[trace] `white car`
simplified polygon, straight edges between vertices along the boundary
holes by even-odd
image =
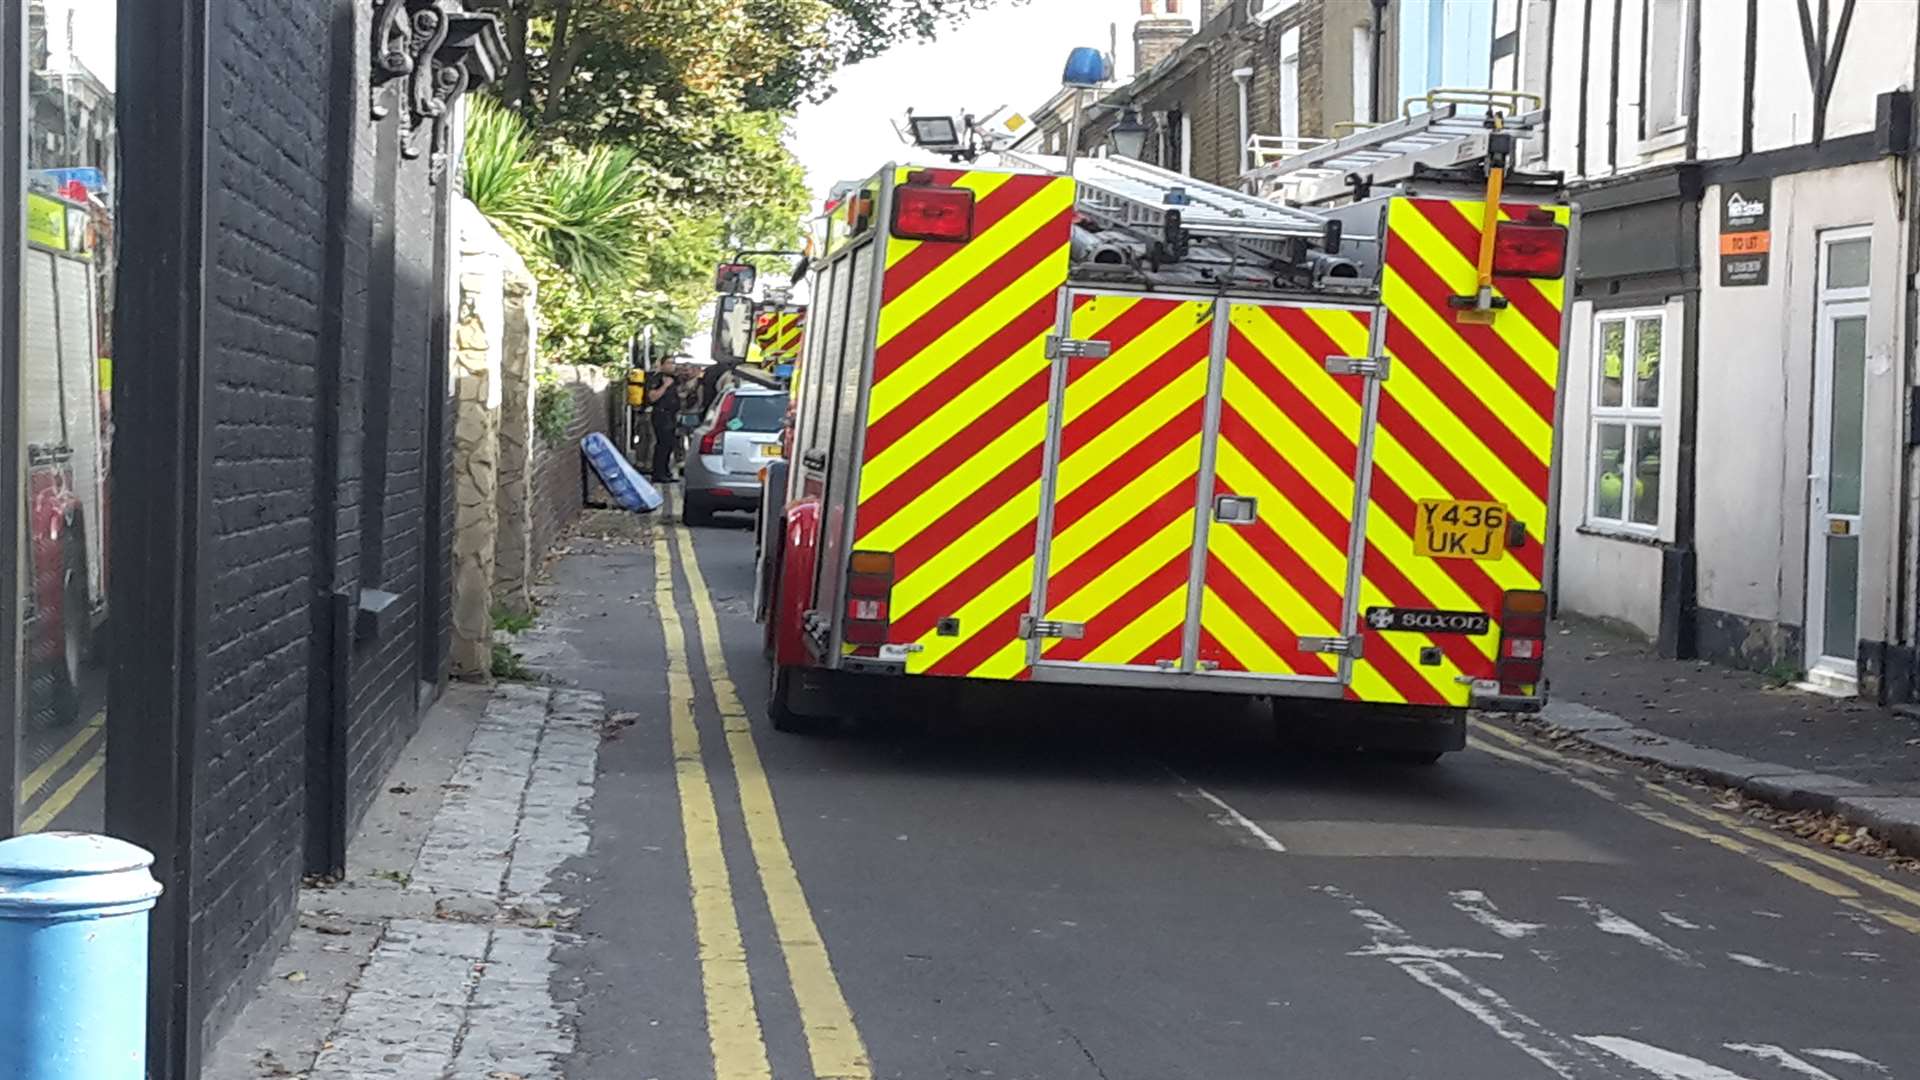
[[[782,457],[781,433],[788,406],[788,393],[754,385],[742,385],[723,391],[701,426],[692,433],[684,474],[682,509],[684,522],[695,525],[710,523],[716,511],[754,512],[761,502],[760,469]]]

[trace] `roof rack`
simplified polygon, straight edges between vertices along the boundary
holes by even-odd
[[[1254,136],[1248,144],[1255,164],[1243,176],[1254,194],[1307,205],[1332,203],[1352,195],[1351,175],[1367,179],[1377,186],[1404,182],[1422,168],[1449,168],[1485,158],[1495,116],[1501,128],[1519,140],[1534,138],[1546,123],[1543,98],[1523,91],[1441,88],[1404,102],[1401,119],[1358,129],[1353,134],[1330,140]]]
[[[1089,216],[1109,223],[1156,231],[1163,228],[1170,213],[1178,212],[1181,228],[1188,234],[1226,238],[1273,257],[1281,257],[1285,241],[1292,239],[1318,239],[1325,235],[1330,219],[1321,212],[1282,205],[1244,192],[1211,184],[1129,158],[1111,157],[1077,159],[1072,172],[1078,183],[1078,210]],[[1064,158],[1008,153],[1003,155],[1010,163],[1053,172],[1065,172]]]

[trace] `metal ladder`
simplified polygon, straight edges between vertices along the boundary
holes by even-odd
[[[1499,114],[1502,129],[1514,136],[1517,143],[1536,137],[1543,129],[1546,115],[1542,98],[1528,92],[1478,89],[1439,89],[1404,102],[1402,118],[1362,129],[1339,139],[1324,140],[1255,136],[1248,143],[1255,165],[1242,176],[1253,194],[1309,206],[1336,202],[1351,195],[1350,175],[1369,179],[1378,187],[1407,181],[1420,167],[1443,168],[1465,164],[1486,157],[1491,115]]]
[[[1225,238],[1271,257],[1282,257],[1286,240],[1323,238],[1330,219],[1321,212],[1284,205],[1125,157],[1080,158],[1072,164],[1078,188],[1078,209],[1089,218],[1150,233],[1162,232],[1170,214],[1177,213],[1182,230],[1193,235]],[[1065,172],[1065,159],[1009,152],[1001,155],[1010,164],[1053,172]]]

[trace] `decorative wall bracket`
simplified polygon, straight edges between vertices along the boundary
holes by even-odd
[[[415,159],[423,153],[421,133],[425,130],[431,177],[436,184],[445,174],[452,149],[454,104],[465,92],[492,82],[504,69],[510,57],[497,17],[488,13],[467,12],[457,0],[374,0],[371,83],[375,92],[374,119],[384,119],[388,111],[378,92],[392,83],[400,82],[398,118],[401,153]]]

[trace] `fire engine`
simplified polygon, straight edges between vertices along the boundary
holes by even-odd
[[[30,576],[24,594],[29,681],[34,712],[55,725],[74,721],[81,708],[83,665],[91,649],[96,624],[104,617],[105,468],[108,449],[108,393],[105,337],[99,326],[96,270],[91,257],[93,232],[100,224],[81,191],[57,195],[31,191],[27,196],[30,243],[22,263],[26,332],[21,383],[27,462],[26,510]]]
[[[1060,159],[1001,152],[990,168],[886,166],[839,203],[814,275],[786,497],[759,560],[775,728],[811,730],[882,686],[1054,683],[1271,698],[1280,724],[1422,763],[1463,746],[1468,708],[1535,709],[1542,701],[1557,397],[1572,216],[1559,177],[1516,170],[1517,147],[1536,133],[1540,115],[1499,94],[1411,103],[1405,119],[1262,163],[1265,191],[1314,186],[1313,203],[1225,189],[1127,158]]]

